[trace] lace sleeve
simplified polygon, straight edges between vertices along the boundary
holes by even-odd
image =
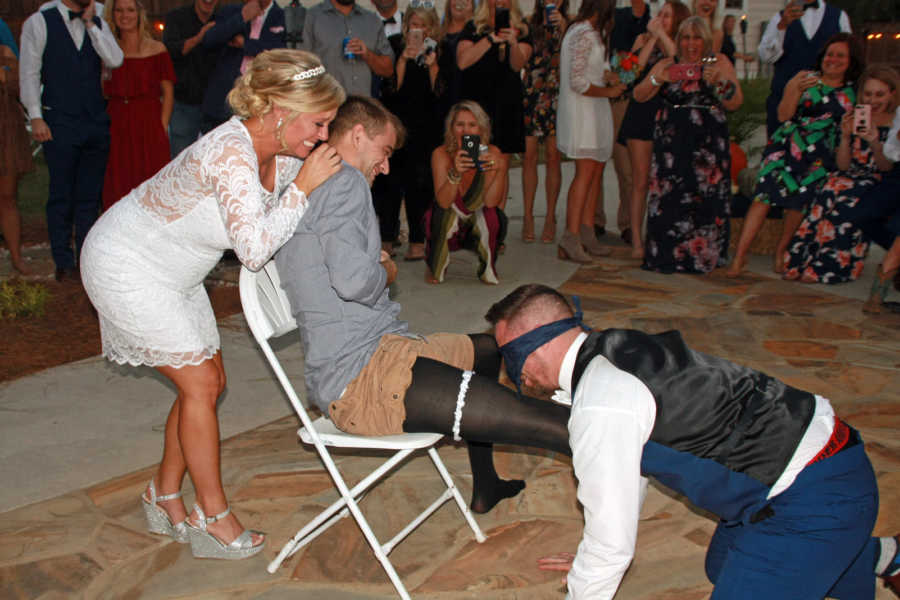
[[[570,42],[571,46],[569,56],[570,88],[577,93],[582,94],[588,90],[591,84],[587,74],[590,54],[594,45],[593,36],[596,34],[590,26],[574,33]]]
[[[250,270],[258,270],[292,234],[308,205],[306,195],[291,182],[279,196],[265,201],[257,170],[255,158],[247,148],[249,140],[234,136],[239,139],[227,139],[220,147],[222,152],[216,152],[205,161],[206,177],[215,194],[228,237],[237,256]]]

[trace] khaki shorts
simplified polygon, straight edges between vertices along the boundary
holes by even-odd
[[[337,428],[348,433],[373,436],[403,433],[402,425],[405,420],[405,394],[412,381],[412,367],[419,356],[442,362],[462,370],[471,370],[474,362],[474,352],[471,340],[467,335],[442,333],[438,333],[422,338],[413,338],[391,334],[383,336],[369,362],[348,385],[340,398],[329,406],[330,417]]]

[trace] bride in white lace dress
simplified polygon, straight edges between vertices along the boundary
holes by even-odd
[[[264,545],[263,535],[243,529],[228,507],[221,481],[216,403],[225,386],[218,330],[202,281],[228,248],[233,250],[244,265],[258,270],[292,234],[306,209],[309,193],[339,169],[340,159],[326,143],[313,151],[314,144],[327,138],[328,126],[346,95],[311,53],[292,50],[277,50],[259,54],[228,96],[236,116],[196,142],[155,175],[118,202],[96,222],[85,241],[80,262],[84,286],[99,315],[104,355],[114,362],[153,366],[176,384],[178,394],[167,420],[162,463],[142,498],[150,530],[191,544],[195,557],[242,558],[257,553]],[[197,492],[197,503],[189,521],[179,492],[186,469]]]

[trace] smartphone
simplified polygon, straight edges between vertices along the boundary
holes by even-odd
[[[478,160],[480,152],[480,135],[467,135],[462,135],[462,148],[473,161],[477,167],[478,164]]]
[[[495,31],[498,32],[503,29],[506,29],[510,27],[510,16],[509,9],[505,8],[495,8]]]
[[[702,67],[698,64],[675,63],[669,67],[669,76],[672,81],[695,80],[699,80],[702,73]]]
[[[409,29],[408,34],[407,45],[412,48],[419,49],[422,45],[424,41],[424,29]]]
[[[854,107],[854,114],[853,131],[857,134],[865,133],[868,129],[871,118],[871,105],[867,104],[859,104]]]

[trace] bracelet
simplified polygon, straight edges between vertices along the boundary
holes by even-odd
[[[660,87],[663,83],[656,79],[655,75],[651,73],[649,77],[650,83],[655,87]]]
[[[453,167],[450,167],[447,172],[447,181],[452,185],[458,185],[461,183],[462,175],[457,173]]]
[[[718,96],[725,101],[731,100],[734,96],[737,88],[734,82],[727,80],[719,82],[716,86],[716,91]]]

